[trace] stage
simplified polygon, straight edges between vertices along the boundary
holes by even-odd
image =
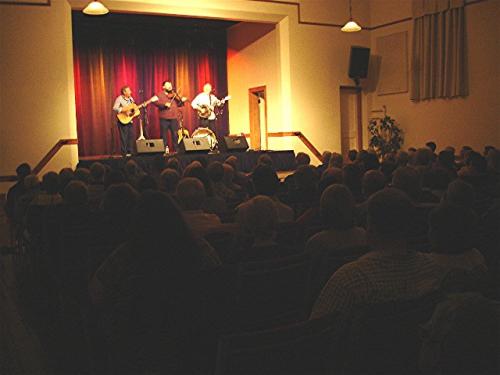
[[[230,156],[235,156],[238,161],[238,169],[243,172],[250,172],[255,165],[259,157],[264,154],[269,155],[273,162],[273,165],[276,171],[290,171],[294,169],[295,165],[295,155],[293,150],[277,151],[256,151],[251,150],[244,152],[237,152],[215,153],[208,154],[204,153],[180,153],[167,155],[157,154],[141,154],[126,158],[119,156],[109,155],[85,157],[80,157],[78,166],[89,168],[91,164],[97,161],[115,168],[122,168],[129,159],[135,160],[144,171],[151,171],[155,169],[162,169],[162,167],[169,158],[174,157],[178,159],[183,168],[195,160],[201,157],[207,159],[209,163],[213,161],[218,161],[223,162]]]

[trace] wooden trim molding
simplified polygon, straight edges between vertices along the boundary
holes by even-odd
[[[0,5],[21,5],[28,6],[26,5],[33,6],[50,6],[51,4],[51,0],[44,0],[43,2],[39,1],[35,1],[25,0],[21,1],[5,0],[0,0]]]
[[[63,146],[72,145],[78,145],[78,139],[60,139],[47,153],[33,169],[32,172],[34,175],[40,173],[43,169],[49,162],[57,153]],[[0,182],[13,182],[17,181],[17,177],[14,175],[0,176]]]
[[[304,25],[323,26],[330,27],[339,28],[343,27],[343,24],[328,23],[322,22],[305,21],[302,19],[301,8],[301,4],[296,2],[285,1],[269,0],[250,0],[252,1],[265,2],[284,5],[295,6],[297,10],[298,18],[298,23]],[[395,25],[401,23],[412,21],[414,17],[407,17],[401,19],[392,21],[378,25],[374,26],[362,26],[363,30],[367,30],[370,31],[386,27]],[[484,2],[490,0],[472,0],[465,3],[465,6],[468,6]]]

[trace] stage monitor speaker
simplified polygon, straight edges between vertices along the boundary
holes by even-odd
[[[242,135],[238,135],[240,136],[224,136],[222,140],[222,145],[223,151],[228,152],[242,152],[246,151],[249,147],[246,137]]]
[[[162,139],[143,139],[141,140],[136,140],[137,153],[139,154],[152,153],[164,153],[165,151],[165,146]]]
[[[183,138],[182,142],[181,143],[181,148],[184,152],[189,153],[208,153],[210,150],[210,145],[208,139],[205,137],[201,137],[197,138]]]
[[[367,78],[369,64],[370,52],[370,48],[353,46],[351,48],[349,66],[349,77],[357,79],[362,78]]]

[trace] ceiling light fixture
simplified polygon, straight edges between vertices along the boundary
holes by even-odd
[[[349,32],[347,33],[353,32],[357,32],[362,30],[361,26],[354,21],[352,17],[352,7],[351,0],[349,0],[349,20],[341,29],[342,32]]]
[[[110,12],[109,11],[100,1],[92,1],[83,9],[83,13],[89,15],[95,16],[100,15],[104,15]]]

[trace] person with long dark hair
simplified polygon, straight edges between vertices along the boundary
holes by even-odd
[[[91,298],[95,304],[105,307],[110,317],[108,328],[109,336],[110,364],[114,373],[181,373],[197,371],[196,351],[190,339],[199,335],[200,322],[203,318],[200,312],[201,288],[203,284],[200,280],[201,271],[206,268],[209,262],[185,222],[177,206],[168,195],[157,191],[146,191],[142,195],[132,217],[132,224],[129,240],[116,249],[101,266],[95,274],[90,286]]]

